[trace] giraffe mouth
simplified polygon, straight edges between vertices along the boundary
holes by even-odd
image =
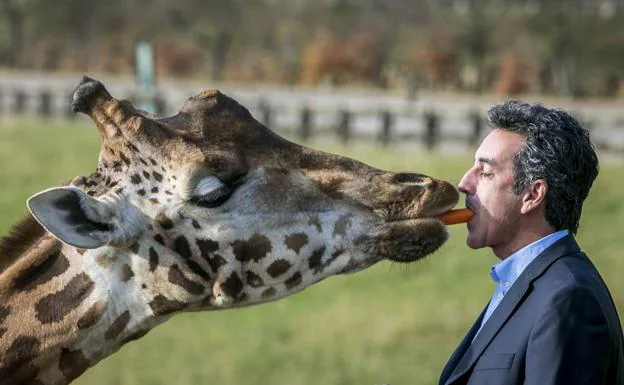
[[[451,203],[440,207],[425,211],[416,215],[403,215],[393,216],[389,218],[386,218],[386,223],[398,223],[407,221],[420,220],[433,220],[441,222],[438,216],[454,208],[458,203]]]
[[[423,258],[433,253],[448,240],[448,232],[445,224],[437,217],[456,206],[457,202],[453,201],[441,206],[424,210],[414,215],[403,215],[387,218],[381,232],[371,241],[372,254],[390,261],[404,263],[410,263]]]

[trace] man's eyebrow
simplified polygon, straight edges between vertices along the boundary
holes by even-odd
[[[477,162],[482,163],[488,164],[492,166],[496,166],[497,164],[496,160],[494,158],[480,157],[478,159],[477,157]]]

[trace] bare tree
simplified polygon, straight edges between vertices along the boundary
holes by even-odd
[[[5,59],[6,65],[10,68],[15,68],[20,67],[22,63],[21,58],[25,41],[24,37],[25,19],[25,13],[23,7],[25,1],[15,0],[0,0],[0,15],[4,15],[4,19],[6,20],[8,27],[8,38],[9,42]]]

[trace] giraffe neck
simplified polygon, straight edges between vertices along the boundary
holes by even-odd
[[[36,235],[19,257],[0,255],[3,260],[10,258],[15,261],[0,273],[0,384],[34,383],[39,384],[67,384],[84,372],[88,368],[117,350],[125,343],[141,337],[158,324],[166,320],[168,316],[156,316],[142,298],[137,286],[141,284],[133,276],[132,270],[127,262],[129,256],[116,254],[113,248],[103,248],[86,252],[60,243],[48,233]],[[3,253],[10,252],[10,248],[4,247]]]

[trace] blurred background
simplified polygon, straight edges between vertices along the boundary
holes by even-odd
[[[0,235],[25,213],[25,200],[33,193],[94,171],[99,147],[97,131],[85,117],[74,115],[69,108],[70,95],[84,73],[103,82],[115,97],[129,99],[142,108],[163,115],[174,114],[187,98],[206,88],[217,88],[238,100],[271,129],[298,143],[353,157],[379,168],[427,173],[456,183],[472,163],[473,151],[488,130],[484,114],[493,103],[512,98],[567,109],[589,129],[601,160],[601,172],[586,203],[578,239],[606,279],[620,312],[624,313],[623,205],[624,139],[624,0],[175,0],[0,0]],[[451,241],[428,259],[408,266],[384,263],[352,276],[333,277],[285,300],[256,307],[219,312],[179,315],[90,370],[78,380],[78,384],[435,384],[446,360],[489,299],[494,287],[487,273],[496,260],[488,250],[469,250],[465,245],[466,229],[463,225],[450,227]]]

